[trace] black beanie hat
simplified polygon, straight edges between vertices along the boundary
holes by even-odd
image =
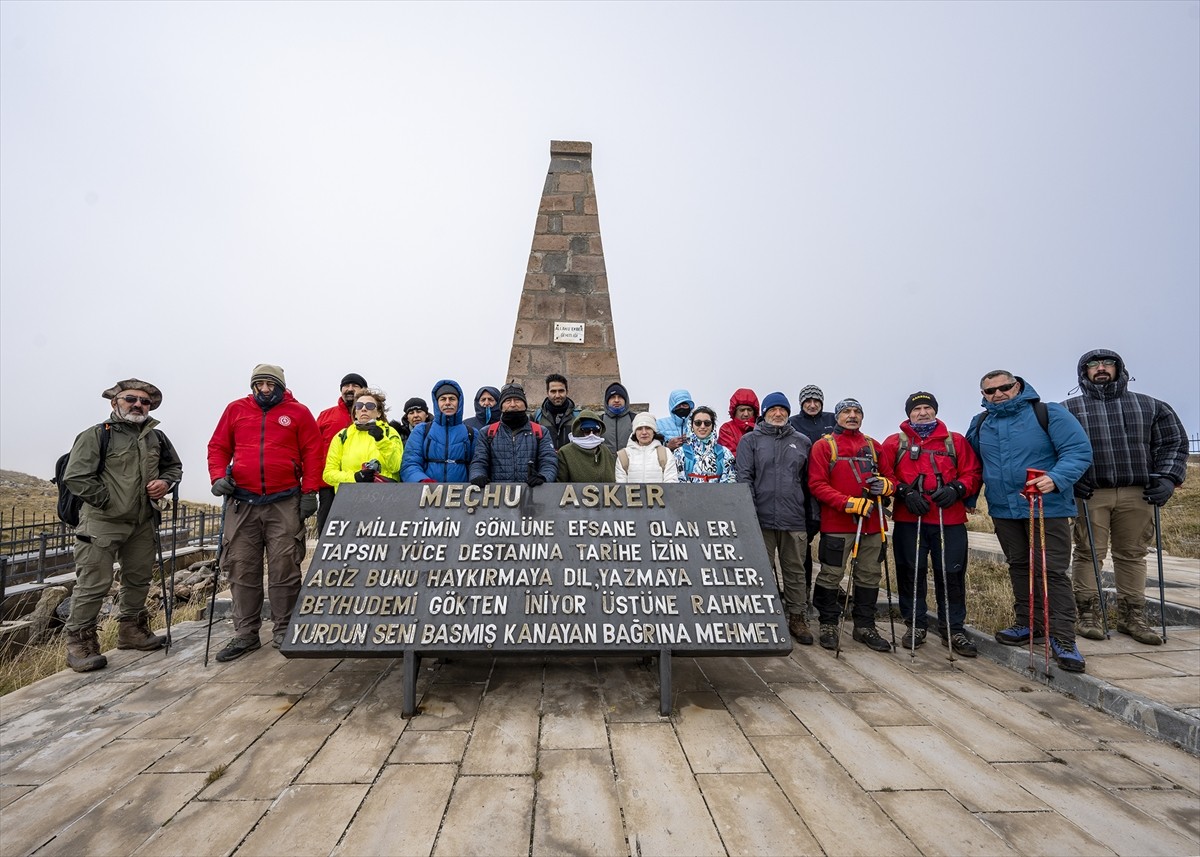
[[[363,388],[367,388],[369,386],[363,376],[357,373],[349,373],[343,377],[339,385],[339,388],[351,384],[355,384]]]
[[[519,399],[523,404],[528,405],[528,401],[523,388],[520,384],[510,382],[501,389],[498,403],[502,406],[506,400],[514,398]]]
[[[412,397],[407,400],[404,405],[404,412],[407,413],[413,409],[418,408],[423,411],[428,412],[428,405],[422,398],[416,397]]]
[[[905,407],[905,412],[906,416],[910,416],[913,409],[919,405],[927,405],[931,406],[936,414],[938,410],[938,402],[932,393],[921,391],[912,393],[906,400]]]

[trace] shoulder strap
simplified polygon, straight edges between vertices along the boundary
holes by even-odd
[[[494,439],[497,434],[499,426],[499,421],[488,425],[485,431],[486,437],[489,439]]]
[[[345,444],[348,438],[348,428],[341,430],[337,435],[340,441]]]
[[[831,433],[825,433],[820,439],[826,441],[830,449],[829,472],[832,473],[834,465],[837,459],[837,447],[835,439]]]
[[[656,448],[659,465],[660,470],[665,470],[667,462],[667,451],[665,447],[660,445],[660,446]]]
[[[623,469],[628,471],[629,467],[629,460],[627,450],[622,449],[617,451],[617,457]]]
[[[899,432],[899,443],[895,460],[894,467],[898,468],[909,446],[908,437],[906,433],[903,430]]]
[[[539,440],[543,437],[544,431],[543,426],[539,423],[530,421],[531,429],[535,437]]]
[[[104,472],[106,465],[106,458],[110,440],[111,432],[111,425],[108,421],[97,427],[100,429],[99,444],[99,462],[97,470],[97,477]]]
[[[1049,434],[1049,430],[1048,426],[1049,420],[1048,408],[1046,404],[1039,399],[1035,399],[1032,403],[1033,409],[1038,422],[1043,431]]]

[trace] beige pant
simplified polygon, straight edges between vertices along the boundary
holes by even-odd
[[[781,583],[783,597],[788,613],[804,614],[807,596],[803,562],[807,544],[807,533],[803,531],[761,529],[767,553]]]
[[[817,585],[830,589],[837,589],[841,583],[854,543],[854,533],[837,534],[833,533],[822,533],[818,556],[820,568],[817,578]],[[878,589],[882,579],[882,537],[880,533],[860,535],[856,570],[853,576],[853,586]],[[839,539],[843,540],[840,550],[831,547]]]
[[[268,504],[254,505],[243,502],[230,502],[225,513],[225,542],[221,563],[230,583],[235,635],[245,637],[258,636],[264,595],[263,580],[263,558],[265,553],[267,562],[268,596],[275,632],[286,629],[301,587],[301,565],[305,552],[305,534],[299,511],[299,495]]]
[[[1120,596],[1141,601],[1144,597],[1146,574],[1146,556],[1154,536],[1153,507],[1143,499],[1144,487],[1133,486],[1116,488],[1098,488],[1087,503],[1095,544],[1096,562],[1102,565],[1111,548],[1117,592]],[[1078,514],[1075,521],[1072,571],[1073,589],[1077,597],[1086,598],[1096,595],[1096,582],[1082,500],[1077,500]]]

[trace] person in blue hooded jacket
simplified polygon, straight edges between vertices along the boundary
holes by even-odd
[[[434,384],[432,394],[436,409],[433,421],[415,425],[405,446],[401,468],[401,479],[405,482],[467,482],[470,462],[474,451],[475,432],[462,423],[462,388],[455,380],[440,380]]]
[[[673,452],[683,444],[689,427],[689,421],[691,413],[695,406],[694,400],[688,390],[680,388],[672,391],[669,396],[669,415],[657,420],[656,428],[667,448]]]
[[[1072,546],[1071,521],[1075,513],[1074,485],[1092,463],[1092,447],[1080,423],[1063,405],[1041,402],[1036,391],[1020,377],[1003,369],[986,373],[980,384],[985,412],[975,417],[965,437],[981,458],[988,510],[1008,565],[1014,595],[1015,625],[996,633],[997,642],[1018,647],[1043,636],[1047,629],[1037,627],[1043,616],[1041,580],[1034,583],[1034,627],[1029,627],[1030,500],[1021,493],[1028,487],[1040,491],[1045,527],[1044,546],[1040,535],[1033,546],[1038,568],[1044,547],[1049,598],[1049,631],[1052,655],[1064,671],[1083,672],[1086,664],[1075,642],[1076,607],[1070,572]],[[1027,468],[1045,471],[1039,478],[1027,480]]]

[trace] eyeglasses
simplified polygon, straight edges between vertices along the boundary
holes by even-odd
[[[581,428],[578,436],[595,435],[602,434],[602,429],[598,427],[585,427]]]
[[[1015,387],[1017,383],[1016,381],[992,387],[986,387],[981,390],[986,395],[990,396],[998,392],[1007,392]]]
[[[1088,368],[1096,368],[1101,366],[1110,367],[1115,366],[1116,360],[1114,359],[1101,359],[1097,360],[1090,360],[1084,365]]]
[[[148,398],[132,395],[125,395],[120,398],[128,404],[140,404],[147,407],[152,404],[152,400]]]
[[[696,427],[710,427],[713,425],[713,421],[709,420],[693,420],[692,425]]]
[[[353,407],[357,410],[363,410],[372,411],[377,410],[378,405],[374,402],[356,402]]]

